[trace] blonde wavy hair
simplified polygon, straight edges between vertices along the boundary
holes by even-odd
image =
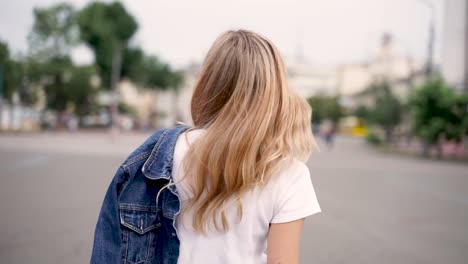
[[[193,227],[196,232],[205,233],[211,222],[219,232],[229,230],[229,222],[225,213],[227,200],[237,201],[237,218],[239,222],[242,217],[242,195],[256,186],[262,186],[270,180],[282,165],[295,158],[306,161],[315,145],[311,130],[311,109],[305,100],[288,87],[284,63],[277,48],[265,37],[247,30],[227,31],[217,38],[206,56],[202,70],[191,100],[191,112],[195,129],[206,129],[205,133],[190,146],[183,161],[183,170],[192,194],[181,214],[190,210],[193,214]]]

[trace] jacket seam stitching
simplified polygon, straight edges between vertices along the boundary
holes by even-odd
[[[145,261],[148,262],[150,258],[151,242],[152,238],[152,234],[151,232],[149,233],[148,234],[147,248],[146,252]],[[147,232],[150,230],[146,231]]]
[[[169,133],[169,130],[166,130],[158,139],[158,140],[155,145],[152,152],[150,154],[148,159],[150,159],[150,162],[147,167],[148,168],[152,167],[153,164],[155,160],[154,156],[156,155],[156,152],[158,152],[161,142],[166,138]]]
[[[145,153],[140,154],[137,156],[127,161],[123,164],[121,165],[124,167],[128,167],[142,160],[146,159],[149,155],[151,153],[147,152],[143,152]]]
[[[125,256],[125,262],[126,262],[128,258],[128,253],[129,243],[130,241],[129,242],[130,237],[129,239],[129,234],[127,230],[126,232],[126,241]]]
[[[157,213],[159,210],[154,206],[146,206],[135,204],[121,203],[119,204],[119,208],[120,210],[133,211],[146,212]]]

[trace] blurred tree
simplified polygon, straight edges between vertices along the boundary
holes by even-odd
[[[32,30],[28,36],[29,49],[33,56],[41,61],[56,57],[64,57],[69,56],[70,48],[78,42],[78,28],[76,22],[76,14],[74,8],[70,4],[64,3],[60,3],[47,8],[35,8],[33,12],[34,16],[34,21]]]
[[[155,56],[148,56],[138,47],[130,47],[124,50],[122,69],[122,77],[126,77],[135,83],[145,88],[160,90],[175,89],[179,88],[183,81],[183,73],[175,71],[167,64],[161,61]]]
[[[31,103],[35,98],[29,94],[25,93],[27,90],[25,86],[25,79],[24,62],[20,60],[13,59],[9,51],[7,44],[0,41],[0,116],[0,122],[3,110],[3,103],[4,101],[8,102],[10,106],[10,125],[12,124],[11,122],[14,118],[13,113],[13,105],[18,102],[14,100],[14,94],[19,95],[20,100],[23,99],[28,99],[27,103]]]
[[[93,66],[76,67],[76,66],[71,69],[70,76],[67,81],[66,84],[67,89],[66,94],[69,104],[71,104],[75,112],[80,118],[88,114],[92,113],[94,109],[98,106],[95,100],[99,88],[92,85],[92,78],[96,76],[97,72]]]
[[[161,90],[166,90],[170,89],[174,90],[174,95],[173,110],[177,120],[180,115],[177,105],[179,94],[179,89],[183,82],[183,76],[182,72],[172,70],[168,64],[161,62],[156,56],[147,56],[140,48],[128,48],[124,54],[124,62],[122,70],[122,75],[127,77],[135,83],[146,89]]]
[[[146,71],[145,81],[147,86],[160,89],[165,90],[171,87],[171,76],[172,72],[169,65],[160,62],[157,58],[153,56],[149,56],[144,59],[142,67],[142,71]]]
[[[62,113],[70,108],[80,117],[91,112],[96,105],[95,98],[98,91],[98,87],[93,87],[92,84],[91,79],[97,75],[95,68],[92,66],[74,66],[68,57],[60,58],[56,58],[52,59],[47,63],[40,64],[40,72],[35,74],[42,76],[42,80],[44,91],[46,96],[47,108]]]
[[[370,110],[367,106],[363,105],[359,105],[354,111],[354,115],[358,117],[363,119],[368,120],[370,115]]]
[[[71,75],[71,71],[73,67],[70,57],[54,57],[46,62],[41,64],[36,74],[40,76],[46,98],[46,104],[47,108],[55,111],[62,112],[66,110],[69,101],[69,97],[66,84]]]
[[[464,141],[468,135],[468,94],[464,93],[465,94],[458,95],[455,100],[454,107],[454,113],[460,125],[456,127],[458,127],[458,137],[455,138],[458,140],[464,142]]]
[[[2,63],[8,59],[9,57],[9,49],[7,44],[1,41],[0,42],[0,62]]]
[[[334,96],[315,96],[307,99],[308,102],[312,109],[312,119],[313,123],[320,123],[327,118],[335,123],[337,123],[339,119],[343,116],[343,110],[339,102],[338,97]]]
[[[9,53],[8,46],[4,43],[0,41],[0,125],[3,124],[2,115],[3,117],[3,103],[5,84],[5,65],[9,57]]]
[[[42,87],[46,98],[46,108],[58,112],[58,127],[65,127],[68,115],[72,113],[76,114],[80,119],[87,114],[94,112],[97,108],[96,96],[99,87],[92,86],[92,78],[96,77],[97,73],[93,66],[74,66],[69,58],[55,58],[48,62],[38,65],[39,72],[35,74],[40,75]]]
[[[121,113],[127,114],[134,118],[138,118],[138,112],[136,108],[130,105],[120,102],[118,105],[118,109],[120,114]]]
[[[23,68],[21,62],[13,59],[11,57],[8,46],[6,43],[0,41],[0,81],[2,82],[0,85],[0,100],[3,99],[11,103],[12,97],[14,93],[20,89],[22,83],[23,75]]]
[[[140,84],[140,80],[144,79],[146,72],[142,71],[142,64],[144,60],[146,55],[145,55],[143,50],[139,47],[128,47],[124,50],[122,63],[121,76],[123,78],[129,78],[134,82]]]
[[[171,71],[170,80],[169,82],[171,86],[172,87],[178,92],[181,86],[183,85],[184,81],[184,74],[183,72],[179,70],[180,71]]]
[[[372,95],[374,100],[374,105],[372,110],[370,111],[369,116],[370,121],[375,124],[380,126],[384,130],[385,134],[385,141],[390,144],[393,140],[394,129],[400,124],[402,117],[402,105],[396,96],[392,93],[390,85],[386,82],[377,82],[379,83],[374,83],[368,88]]]
[[[120,2],[107,3],[99,2],[92,2],[79,12],[78,19],[81,39],[87,43],[94,51],[96,64],[104,86],[116,93],[116,88],[121,76],[123,54],[127,46],[128,42],[137,30],[138,26],[132,15],[128,13]],[[112,115],[115,121],[117,111],[117,102],[113,102],[111,108]]]
[[[70,4],[64,3],[60,3],[50,7],[34,9],[34,21],[32,29],[28,37],[29,44],[30,56],[26,64],[26,70],[28,74],[28,85],[34,82],[43,86],[46,98],[46,105],[48,109],[54,110],[60,113],[65,111],[71,99],[68,91],[67,82],[70,77],[73,66],[71,59],[69,56],[70,50],[78,41],[78,29],[76,21],[76,13],[74,9]]]
[[[414,91],[409,101],[413,116],[413,121],[415,133],[424,141],[423,154],[427,155],[429,146],[436,146],[440,156],[441,150],[440,140],[442,136],[448,139],[453,139],[459,141],[467,134],[467,122],[468,100],[466,95],[457,95],[453,89],[447,86],[441,78],[433,78]]]

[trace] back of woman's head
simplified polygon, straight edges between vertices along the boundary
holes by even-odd
[[[291,90],[287,84],[285,67],[277,48],[263,36],[246,30],[224,32],[213,44],[207,55],[192,98],[191,107],[194,128],[203,128],[207,131],[191,145],[184,159],[184,170],[191,189],[191,197],[184,211],[191,210],[193,214],[193,228],[199,232],[205,232],[212,222],[217,230],[227,230],[229,226],[224,210],[227,201],[237,201],[238,220],[242,219],[242,206],[241,195],[255,187],[268,182],[280,168],[295,157],[303,160],[307,159],[314,145],[310,127],[311,110],[306,101]]]

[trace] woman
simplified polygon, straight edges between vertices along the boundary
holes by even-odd
[[[96,229],[91,263],[298,263],[300,236],[305,217],[320,211],[307,167],[303,162],[307,159],[314,145],[310,124],[311,110],[305,100],[294,93],[287,85],[285,67],[277,48],[263,36],[244,30],[225,32],[216,40],[208,53],[192,98],[191,109],[194,127],[181,126],[158,131],[129,156],[115,175],[106,195]]]

